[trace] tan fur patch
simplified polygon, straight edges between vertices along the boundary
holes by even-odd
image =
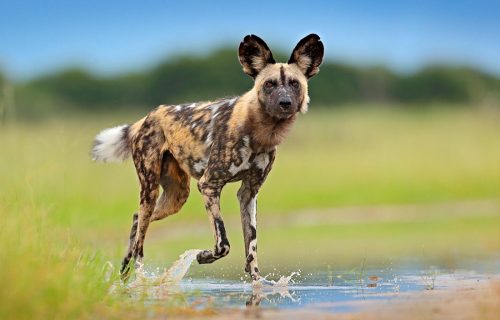
[[[143,117],[143,118],[137,121],[133,124],[130,126],[129,131],[129,139],[130,139],[136,136],[139,130],[144,122],[146,118],[147,117]]]
[[[250,109],[256,108],[258,103],[255,94],[251,90],[237,100],[239,101],[234,105],[234,109],[231,115],[231,117],[228,123],[228,127],[229,131],[232,135],[236,134],[240,131],[239,129],[245,126],[248,120],[248,114],[250,111]]]

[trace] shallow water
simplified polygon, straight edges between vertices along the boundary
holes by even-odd
[[[473,286],[479,282],[485,282],[493,276],[498,276],[498,262],[488,263],[486,269],[482,263],[474,263],[476,270],[464,269],[459,270],[441,269],[434,267],[414,267],[410,265],[377,269],[359,268],[343,271],[320,271],[303,274],[297,272],[287,275],[269,275],[266,282],[257,284],[248,281],[208,278],[203,279],[184,277],[195,258],[198,250],[188,250],[165,272],[139,270],[134,280],[125,285],[119,284],[115,287],[125,291],[128,296],[137,297],[150,302],[162,302],[181,301],[184,305],[199,309],[207,308],[226,309],[235,309],[251,306],[276,309],[296,309],[320,311],[331,313],[358,311],[369,302],[389,302],[405,297],[409,293],[428,290],[439,290],[467,285]]]
[[[487,280],[489,276],[465,271],[433,275],[429,274],[417,275],[413,273],[403,273],[393,276],[385,274],[378,276],[376,271],[371,271],[370,275],[357,279],[336,279],[330,283],[330,275],[326,273],[319,273],[298,278],[287,286],[255,288],[250,283],[246,284],[241,282],[215,279],[191,279],[180,282],[179,287],[180,292],[190,293],[197,292],[196,299],[203,298],[210,302],[211,306],[219,308],[232,307],[241,307],[251,305],[258,305],[264,308],[293,309],[303,309],[312,308],[317,311],[334,312],[344,312],[355,311],[361,307],[354,302],[372,300],[383,300],[388,301],[399,298],[408,292],[431,290],[438,290],[454,286],[456,281],[460,280],[462,285],[464,279],[472,282]]]

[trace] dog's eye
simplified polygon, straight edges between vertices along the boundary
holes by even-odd
[[[266,89],[270,89],[274,88],[275,84],[275,82],[271,80],[269,80],[265,82],[264,86]]]
[[[292,78],[289,82],[289,83],[292,87],[297,88],[299,87],[299,82],[297,80],[293,79]]]

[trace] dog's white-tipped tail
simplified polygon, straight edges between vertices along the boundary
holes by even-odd
[[[129,133],[129,125],[124,125],[110,128],[101,131],[95,138],[92,150],[92,158],[94,161],[105,162],[121,162],[127,159],[131,154],[128,137]]]

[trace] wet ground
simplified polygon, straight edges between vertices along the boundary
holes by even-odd
[[[326,273],[311,274],[303,277],[297,276],[295,281],[287,286],[263,286],[257,289],[250,283],[246,284],[238,281],[233,281],[213,279],[189,279],[181,282],[178,289],[182,292],[190,294],[196,293],[192,299],[206,300],[212,306],[218,308],[237,308],[249,305],[259,305],[263,308],[294,309],[312,309],[329,313],[348,312],[356,311],[363,306],[355,302],[362,301],[390,301],[402,297],[405,293],[429,290],[440,290],[452,287],[458,283],[463,284],[465,280],[472,282],[487,281],[492,276],[466,271],[457,271],[449,274],[443,270],[416,275],[415,272],[401,270],[392,274],[378,270],[370,270],[367,275],[356,278],[336,278],[332,279],[330,274]]]
[[[500,261],[465,262],[464,267],[451,269],[416,265],[402,265],[383,268],[366,268],[362,265],[351,270],[337,271],[332,270],[303,273],[299,272],[283,276],[271,274],[265,278],[270,281],[256,284],[242,279],[233,280],[208,278],[192,278],[186,275],[197,251],[188,251],[165,273],[141,271],[137,274],[136,278],[125,286],[121,285],[116,287],[129,295],[144,298],[150,302],[170,303],[174,301],[198,309],[211,308],[219,311],[226,310],[244,309],[250,306],[258,306],[265,310],[292,310],[311,311],[332,314],[356,312],[381,303],[389,303],[404,299],[410,294],[428,291],[437,291],[466,286],[473,287],[487,282],[500,274]]]

